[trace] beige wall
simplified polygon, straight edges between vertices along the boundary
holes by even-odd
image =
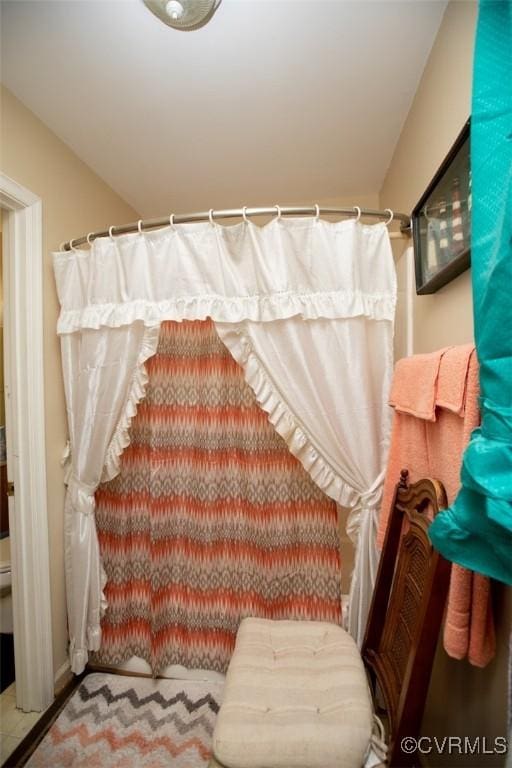
[[[469,116],[470,107],[473,43],[476,18],[476,3],[456,0],[448,6],[385,179],[380,196],[382,206],[401,211],[411,211],[435,173]],[[415,297],[414,352],[432,351],[441,345],[471,342],[473,334],[470,272],[467,271],[435,294]]]
[[[452,1],[448,7],[398,143],[380,194],[380,206],[405,211],[411,211],[448,151],[470,113],[473,44],[476,21],[476,3]],[[510,591],[495,585],[498,652],[496,658],[486,669],[480,670],[448,658],[441,647],[438,651],[423,726],[424,735],[494,736],[506,734],[507,651],[511,608]],[[468,271],[432,296],[416,296],[414,304],[414,352],[426,352],[451,344],[473,341],[472,307],[470,273]],[[459,766],[479,768],[489,765],[504,765],[503,757],[445,755],[429,757],[428,762],[431,766]]]
[[[3,335],[4,331],[3,326],[3,263],[2,244],[1,234],[3,230],[3,215],[0,209],[0,426],[5,426],[5,409],[4,386],[4,367],[3,344]]]
[[[61,242],[88,232],[138,218],[135,212],[97,176],[63,143],[7,90],[2,88],[1,95],[1,169],[6,174],[41,197],[43,205],[44,301],[44,345],[46,446],[47,460],[53,639],[54,673],[58,672],[66,660],[67,648],[63,552],[63,476],[60,461],[67,435],[59,346],[55,330],[58,311],[58,303],[54,284],[50,253],[58,248]]]

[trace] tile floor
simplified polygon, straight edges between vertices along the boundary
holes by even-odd
[[[42,715],[42,712],[34,712],[26,713],[16,708],[16,703],[15,682],[0,694],[0,765],[4,764],[8,757],[30,730]]]

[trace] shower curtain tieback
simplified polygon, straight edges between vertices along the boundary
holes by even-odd
[[[390,412],[387,403],[392,370],[392,344],[396,286],[389,236],[385,223],[369,226],[353,220],[335,224],[308,219],[280,219],[260,228],[248,221],[230,228],[208,223],[175,225],[158,231],[95,240],[90,250],[54,253],[54,267],[61,309],[58,325],[61,344],[71,450],[71,470],[65,510],[66,581],[72,670],[77,673],[83,670],[89,651],[99,648],[104,579],[94,518],[94,492],[101,480],[112,479],[119,470],[119,457],[129,442],[129,424],[143,395],[146,381],[144,362],[155,353],[160,323],[165,320],[200,320],[211,317],[224,344],[244,370],[244,376],[272,424],[320,488],[341,505],[355,508],[350,523],[351,538],[357,541],[356,564],[351,587],[350,630],[361,643],[376,568],[375,523],[389,441]]]
[[[364,638],[367,617],[369,613],[373,590],[376,579],[379,557],[376,547],[376,539],[385,472],[378,477],[371,490],[362,494],[351,510],[346,523],[346,531],[355,548],[355,559],[354,572],[358,578],[352,578],[349,594],[348,630],[361,646]]]
[[[83,547],[85,542],[95,553],[97,545],[94,541],[95,525],[93,517],[95,508],[95,487],[81,483],[78,479],[72,476],[71,453],[70,441],[68,441],[61,460],[61,464],[65,469],[65,475],[64,480],[67,487],[65,506],[65,542],[70,544],[73,536],[72,531],[67,529],[67,525],[74,520],[78,521],[74,534],[78,539],[78,546]],[[98,549],[98,557],[94,556],[90,558],[91,567],[97,570],[91,574],[91,590],[92,594],[88,607],[89,613],[84,623],[86,627],[86,647],[76,647],[76,637],[70,637],[70,656],[76,668],[84,667],[87,662],[88,650],[98,650],[101,642],[100,621],[106,607],[103,592],[106,582],[106,578],[101,563]],[[68,590],[72,588],[69,578],[66,584]],[[95,598],[99,593],[99,604]],[[68,554],[72,556],[72,548]]]
[[[346,529],[348,535],[355,545],[359,534],[359,530],[363,520],[367,518],[373,518],[380,509],[380,505],[382,497],[384,474],[381,474],[378,478],[372,489],[360,495],[357,501],[352,507],[351,511],[347,520]]]

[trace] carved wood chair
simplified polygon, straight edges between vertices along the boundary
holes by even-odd
[[[394,768],[417,766],[417,756],[400,749],[404,737],[418,738],[449,582],[450,564],[434,551],[428,538],[430,519],[447,504],[444,489],[438,481],[426,479],[407,487],[407,470],[402,470],[393,501],[361,654],[351,637],[338,626],[316,622],[294,622],[245,619],[239,630],[236,647],[227,673],[225,695],[215,727],[211,767],[242,768],[362,768],[372,737],[373,708],[368,687],[375,702],[377,689],[383,698],[388,721],[388,765]]]
[[[373,690],[377,682],[384,697],[390,728],[388,763],[394,767],[415,765],[416,756],[401,751],[401,742],[406,736],[418,738],[435,653],[447,597],[451,565],[433,549],[428,536],[428,528],[432,517],[447,504],[444,489],[440,482],[426,479],[407,487],[408,471],[402,469],[400,481],[396,489],[376,581],[362,652],[363,661],[368,671]]]

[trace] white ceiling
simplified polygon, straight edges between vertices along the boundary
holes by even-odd
[[[2,81],[89,165],[144,217],[214,207],[314,201],[331,197],[376,193],[380,188],[446,6],[446,1],[407,0],[366,2],[361,0],[224,0],[212,21],[199,31],[181,33],[164,25],[138,0],[2,1]]]

